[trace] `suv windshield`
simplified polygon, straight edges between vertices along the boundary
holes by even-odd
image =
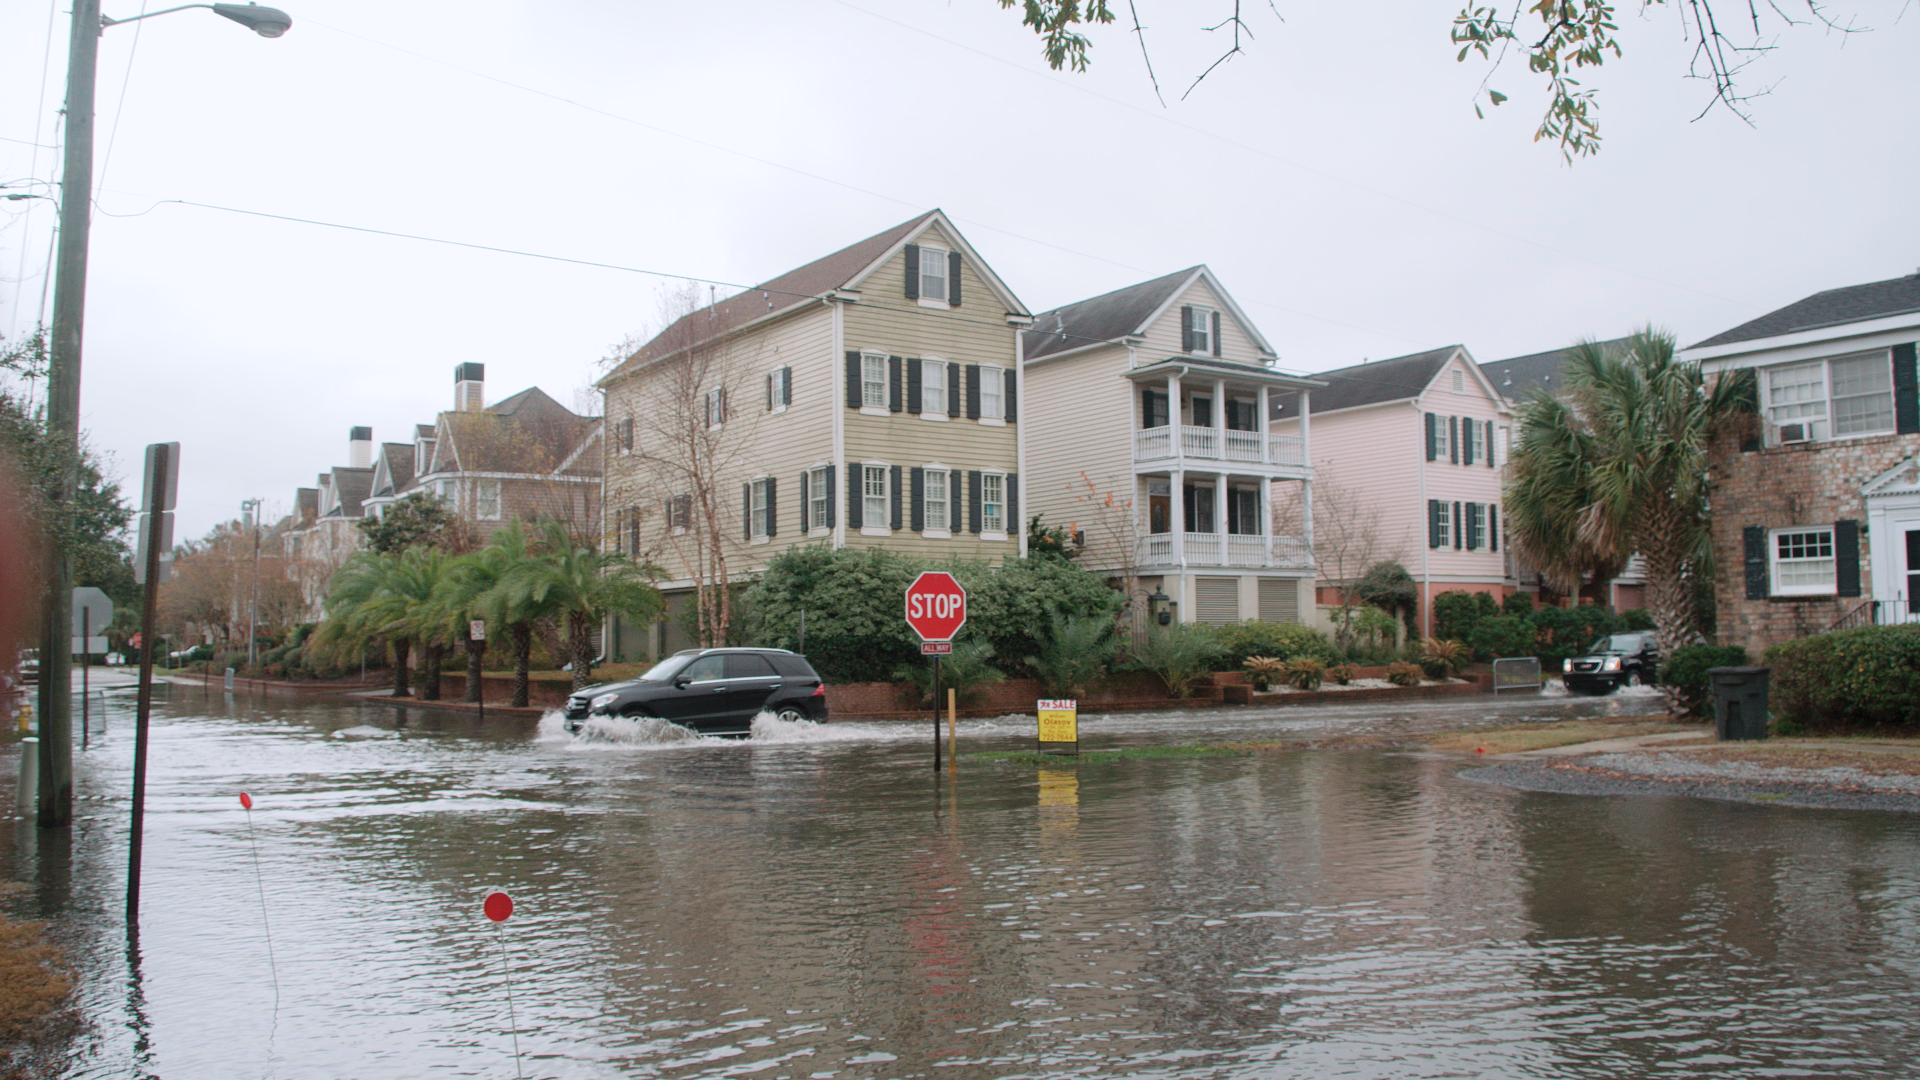
[[[651,681],[660,682],[669,681],[676,673],[696,656],[698,652],[685,652],[668,657],[660,661],[638,677],[640,681]]]
[[[1641,649],[1643,642],[1643,635],[1636,633],[1611,634],[1598,640],[1587,650],[1591,653],[1634,653]]]

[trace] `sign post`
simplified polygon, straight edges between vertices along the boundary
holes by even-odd
[[[129,933],[137,934],[150,711],[152,703],[153,649],[146,644],[155,641],[154,624],[158,587],[165,576],[166,565],[161,555],[170,549],[172,512],[177,498],[179,443],[150,444],[146,449],[140,536],[140,548],[136,561],[136,580],[145,587],[141,634],[142,647],[139,672],[132,785],[130,837],[126,911]]]
[[[76,651],[82,653],[82,750],[88,749],[90,737],[90,659],[95,650],[92,629],[97,626],[103,629],[110,623],[113,615],[113,605],[110,598],[100,589],[92,587],[77,587],[73,590],[72,601],[73,611],[72,622],[79,624],[82,631]],[[105,641],[103,636],[100,651],[105,652]]]
[[[484,680],[479,664],[473,661],[475,653],[472,643],[479,643],[481,652],[484,652],[486,637],[486,624],[484,620],[476,619],[469,621],[469,682],[475,684],[468,687],[466,696],[476,704],[477,715],[484,720]]]
[[[1072,744],[1072,755],[1079,756],[1077,729],[1077,701],[1073,699],[1044,699],[1036,702],[1037,723],[1036,750],[1043,752],[1046,745]]]
[[[934,657],[933,702],[934,770],[939,771],[942,764],[940,718],[940,656],[951,655],[953,638],[966,622],[966,591],[950,574],[942,571],[924,571],[905,591],[905,616],[908,624],[922,640],[922,654]]]

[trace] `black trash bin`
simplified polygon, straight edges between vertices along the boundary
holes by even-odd
[[[1770,667],[1718,667],[1707,670],[1713,692],[1716,733],[1720,741],[1754,741],[1766,739],[1768,734],[1768,686]]]

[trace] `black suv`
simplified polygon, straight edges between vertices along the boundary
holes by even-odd
[[[1569,691],[1602,694],[1611,692],[1621,686],[1651,685],[1655,683],[1659,659],[1655,636],[1652,632],[1626,632],[1608,635],[1594,642],[1585,654],[1567,659],[1563,664],[1563,682]]]
[[[829,718],[824,683],[804,657],[786,650],[754,648],[719,648],[682,651],[662,660],[636,679],[597,685],[575,693],[567,699],[565,714],[568,730],[577,732],[589,716],[658,717],[703,734],[748,734],[754,717],[764,710],[788,721],[824,722]]]

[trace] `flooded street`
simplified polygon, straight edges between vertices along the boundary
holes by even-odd
[[[62,937],[81,970],[90,1037],[64,1077],[515,1077],[552,1077],[1386,1077],[1855,1076],[1920,1074],[1920,829],[1911,817],[1650,798],[1593,798],[1512,791],[1457,777],[1472,762],[1405,752],[1326,749],[1223,758],[1118,761],[1068,772],[963,760],[956,783],[930,773],[927,724],[761,725],[754,739],[730,743],[610,724],[571,738],[556,723],[202,692],[179,687],[153,729],[138,975],[121,931],[132,710],[116,702],[108,733],[76,761],[79,818],[69,845],[18,824],[2,836],[5,876],[30,886],[6,905],[24,917],[71,916]],[[1082,717],[1088,747],[1416,731],[1656,707],[1651,699],[1451,699],[1395,711],[1373,706]],[[1025,745],[1032,718],[962,722],[960,753]],[[480,915],[483,895],[498,887],[517,901],[515,917],[497,931]]]

